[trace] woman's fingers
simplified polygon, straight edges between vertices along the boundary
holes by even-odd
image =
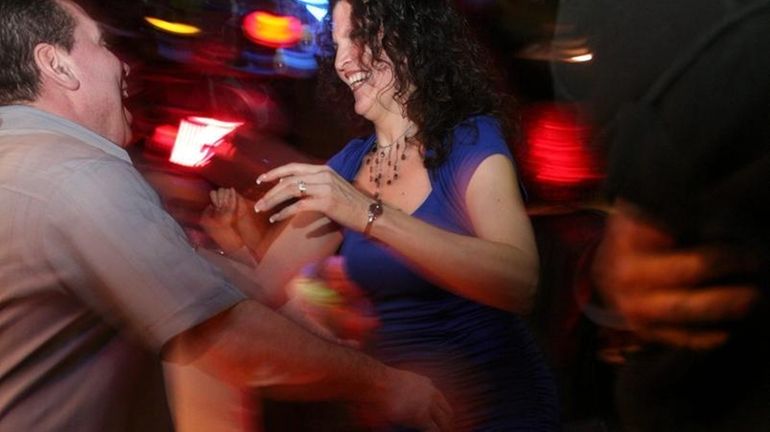
[[[259,200],[255,204],[253,209],[257,212],[261,212],[270,210],[291,199],[302,199],[314,197],[316,192],[316,185],[304,180],[303,177],[292,177],[291,180],[279,183],[270,190]],[[281,211],[275,214],[286,213]]]
[[[339,179],[327,165],[316,165],[292,163],[274,169],[263,174],[256,180],[258,184],[265,182],[279,181],[255,204],[255,211],[266,211],[291,198],[303,198],[311,195],[309,188],[313,185],[325,183],[329,184]]]
[[[256,181],[259,184],[266,182],[276,181],[282,178],[312,174],[313,174],[331,169],[327,165],[322,165],[295,163],[290,163],[271,170],[259,176]]]
[[[283,208],[269,217],[268,220],[271,223],[276,223],[290,218],[304,209],[300,207],[301,203],[300,201],[294,203]]]
[[[254,211],[259,212],[266,212],[285,204],[287,205],[269,218],[272,223],[289,218],[301,211],[310,210],[318,211],[343,226],[358,230],[363,230],[366,219],[366,209],[372,200],[326,165],[290,164],[275,169],[260,176],[259,181],[273,181],[277,179],[281,180],[263,195],[261,199],[254,204]],[[292,203],[293,199],[297,201]]]

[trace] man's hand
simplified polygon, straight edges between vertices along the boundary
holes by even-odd
[[[210,191],[211,204],[205,209],[200,219],[200,225],[213,240],[226,252],[230,252],[245,246],[242,237],[238,232],[235,224],[244,211],[237,194],[233,188],[220,188]]]
[[[336,255],[327,258],[320,262],[306,265],[298,276],[290,282],[288,288],[290,301],[286,308],[288,310],[295,309],[291,315],[295,317],[299,314],[305,315],[305,322],[309,321],[333,334],[351,346],[359,346],[365,342],[371,334],[379,325],[379,321],[375,314],[373,307],[363,292],[348,275],[345,266],[345,259],[341,256]]]
[[[384,421],[395,424],[416,428],[422,431],[433,432],[444,432],[453,431],[453,412],[449,404],[441,393],[436,389],[428,378],[403,370],[388,368],[385,377],[380,387],[382,391],[371,395],[373,403],[365,405],[363,414],[365,418],[373,422]]]
[[[592,268],[594,282],[607,303],[621,313],[633,331],[644,340],[693,349],[708,349],[723,344],[729,336],[728,325],[746,316],[761,294],[758,287],[748,284],[720,283],[730,276],[744,276],[756,271],[757,261],[744,252],[712,246],[686,249],[676,248],[671,236],[642,217],[639,210],[629,203],[619,202],[614,213],[610,217]]]

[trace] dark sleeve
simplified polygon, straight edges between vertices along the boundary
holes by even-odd
[[[608,183],[611,193],[640,204],[680,236],[683,241],[727,241],[753,245],[767,250],[770,245],[770,173],[770,56],[762,54],[770,52],[770,13],[766,7],[762,13],[754,14],[727,31],[697,57],[654,103],[629,103],[619,112],[618,121],[608,135],[611,139],[610,168]]]

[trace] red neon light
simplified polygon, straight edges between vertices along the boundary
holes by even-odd
[[[603,175],[594,155],[588,149],[588,142],[591,131],[589,126],[580,123],[572,111],[556,106],[542,106],[532,110],[525,124],[527,147],[527,165],[536,182],[557,185],[576,185],[600,179]]]
[[[178,131],[169,160],[174,163],[185,166],[194,167],[205,165],[214,154],[214,149],[222,143],[225,137],[245,123],[241,122],[227,122],[205,117],[188,117],[181,120]]]
[[[176,137],[178,133],[178,125],[165,124],[155,127],[153,134],[148,143],[148,145],[164,152],[170,152],[173,148]]]
[[[270,47],[277,48],[288,47],[297,43],[302,37],[303,32],[301,22],[297,18],[289,16],[280,16],[261,11],[256,11],[249,14],[244,17],[242,27],[247,37],[256,43]]]

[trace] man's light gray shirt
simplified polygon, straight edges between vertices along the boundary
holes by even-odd
[[[197,255],[176,222],[163,210],[158,197],[132,165],[127,153],[114,143],[68,120],[25,106],[0,106],[0,281],[0,430],[71,431],[145,431],[168,430],[169,424],[158,353],[169,339],[241,301],[245,296],[225,281],[220,271]]]

